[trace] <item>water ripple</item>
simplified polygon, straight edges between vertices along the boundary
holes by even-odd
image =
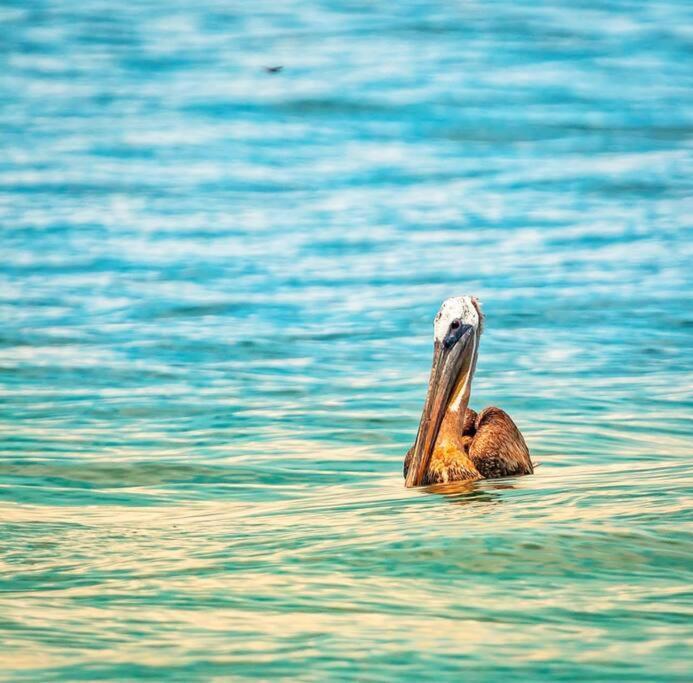
[[[264,3],[242,4],[149,0],[127,8],[100,0],[12,2],[0,6],[0,213],[3,257],[0,263],[0,600],[3,673],[12,681],[270,678],[389,681],[402,679],[684,681],[690,678],[691,367],[691,130],[690,9],[687,3],[461,4]],[[414,437],[427,379],[432,318],[441,299],[465,291],[482,297],[488,317],[471,404],[500,404],[515,417],[539,465],[534,477],[404,490],[400,460]]]

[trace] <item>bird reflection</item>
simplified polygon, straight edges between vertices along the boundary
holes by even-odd
[[[482,482],[476,481],[462,480],[443,483],[433,484],[416,489],[423,493],[431,493],[445,496],[448,502],[453,504],[464,505],[476,503],[498,503],[503,500],[503,496],[496,492],[517,488],[510,482],[496,482],[491,484],[487,481]]]

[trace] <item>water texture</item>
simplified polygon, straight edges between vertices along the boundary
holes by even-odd
[[[692,675],[691,504],[693,117],[693,13],[689,2],[298,2],[2,0],[0,18],[0,678],[15,681],[110,680],[408,680],[685,681]],[[499,405],[515,417],[539,465],[536,476],[460,486],[435,493],[402,488],[401,461],[414,436],[426,388],[432,344],[432,319],[443,298],[464,292],[479,295],[488,314],[471,406]]]

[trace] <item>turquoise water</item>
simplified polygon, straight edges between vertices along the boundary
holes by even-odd
[[[692,12],[687,2],[435,3],[142,1],[137,3],[4,0],[0,9],[0,453],[0,678],[17,681],[100,680],[408,680],[684,681],[691,675],[691,500],[693,117]],[[480,296],[488,313],[471,406],[500,405],[516,419],[539,465],[535,476],[461,486],[441,494],[403,489],[401,461],[414,436],[426,388],[432,344],[432,319],[442,299],[465,292]]]

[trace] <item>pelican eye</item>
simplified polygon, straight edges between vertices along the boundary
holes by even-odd
[[[459,328],[460,326],[460,321],[458,320],[454,320],[451,324],[451,329],[455,330]]]

